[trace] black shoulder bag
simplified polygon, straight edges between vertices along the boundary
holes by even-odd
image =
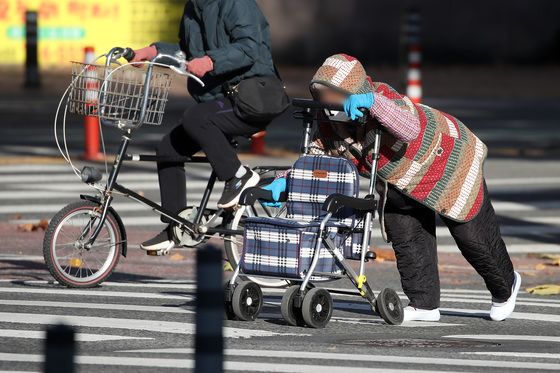
[[[243,80],[235,86],[231,86],[228,91],[228,95],[232,101],[234,112],[238,118],[249,123],[265,123],[270,121],[285,111],[290,106],[290,100],[285,91],[284,85],[275,66],[276,76],[260,76],[248,78]]]

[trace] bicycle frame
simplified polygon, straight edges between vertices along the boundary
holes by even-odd
[[[207,163],[209,163],[208,158],[204,156],[180,157],[171,157],[151,155],[136,154],[132,155],[126,153],[129,144],[131,140],[131,129],[122,135],[122,140],[118,152],[111,169],[106,186],[102,193],[101,199],[102,209],[100,220],[86,243],[84,247],[91,247],[97,238],[100,232],[106,217],[109,207],[113,199],[113,191],[120,193],[124,196],[142,204],[148,207],[158,214],[166,217],[196,235],[211,235],[215,234],[226,235],[239,235],[244,232],[241,230],[232,230],[220,227],[209,227],[209,222],[203,225],[201,223],[204,212],[207,208],[210,196],[213,190],[217,177],[216,173],[212,171],[207,184],[194,219],[192,222],[180,216],[176,213],[166,210],[160,205],[132,190],[116,182],[124,161],[151,162]],[[257,166],[252,169],[260,174],[262,174],[273,171],[281,170],[285,170],[286,166]],[[215,219],[223,215],[225,209],[217,209],[213,217]],[[267,214],[270,215],[267,207],[263,206]]]

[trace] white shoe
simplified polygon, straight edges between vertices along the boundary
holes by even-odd
[[[404,307],[404,317],[403,322],[410,321],[440,321],[440,313],[439,309],[428,310],[422,309],[418,309],[410,306]]]
[[[496,302],[492,302],[492,306],[490,312],[490,318],[494,321],[502,321],[509,317],[513,312],[515,307],[517,294],[520,288],[521,282],[521,277],[518,272],[514,272],[514,283],[512,287],[512,292],[510,298],[506,302],[500,303]]]

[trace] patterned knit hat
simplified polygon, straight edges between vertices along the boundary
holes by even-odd
[[[322,66],[318,69],[313,78],[310,85],[311,92],[316,89],[321,85],[332,88],[343,92],[347,94],[359,94],[372,92],[371,81],[366,72],[362,64],[354,57],[344,54],[336,54],[326,59]]]

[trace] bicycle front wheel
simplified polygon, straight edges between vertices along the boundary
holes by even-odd
[[[43,253],[45,262],[51,274],[59,283],[69,287],[84,288],[97,286],[108,278],[118,264],[124,236],[117,219],[112,212],[108,212],[100,233],[91,247],[85,247],[84,243],[86,243],[97,225],[101,214],[101,208],[99,204],[89,201],[80,201],[66,206],[52,218],[46,231],[43,244]]]

